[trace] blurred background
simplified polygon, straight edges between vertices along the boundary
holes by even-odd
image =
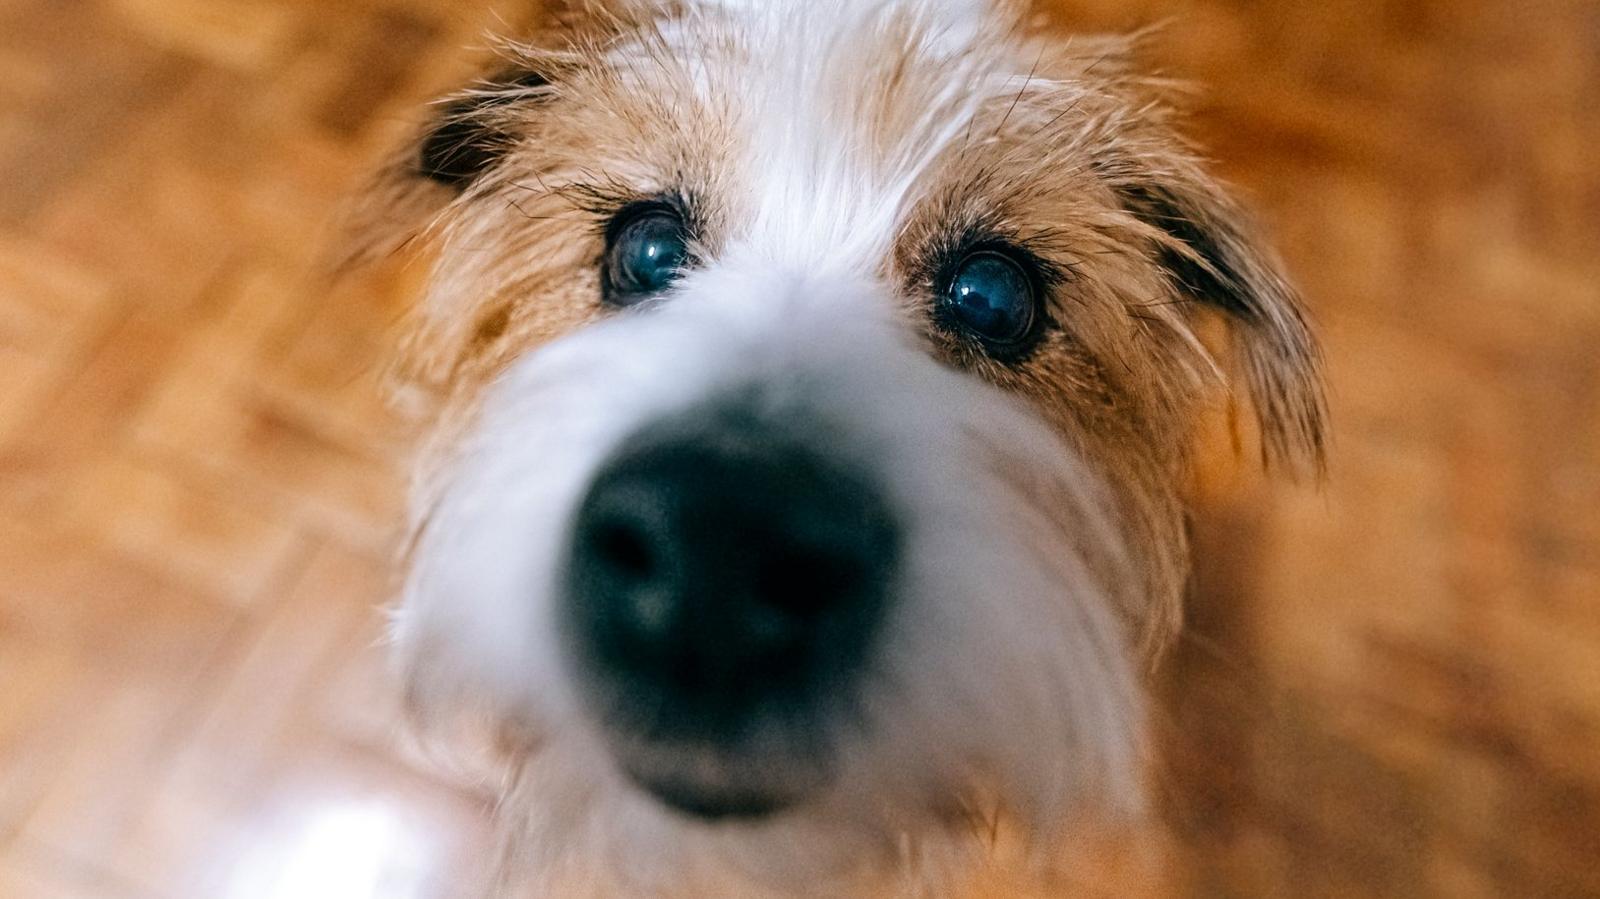
[[[440,897],[462,895],[483,875],[487,794],[404,748],[378,644],[400,496],[397,431],[387,419],[373,377],[406,299],[404,275],[371,275],[331,290],[313,274],[331,212],[432,97],[465,77],[484,28],[521,17],[517,4],[487,0],[0,0],[0,897],[140,897]],[[1327,345],[1335,433],[1327,486],[1273,484],[1240,469],[1211,476],[1195,529],[1200,555],[1190,633],[1161,672],[1163,761],[1156,780],[1175,837],[1169,874],[1107,895],[1600,897],[1600,5],[1588,0],[1335,0],[1299,4],[1226,0],[1045,0],[1067,26],[1116,30],[1169,20],[1152,56],[1168,72],[1197,82],[1192,130],[1259,211],[1309,298]]]

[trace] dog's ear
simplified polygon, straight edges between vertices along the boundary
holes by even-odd
[[[543,102],[547,98],[551,83],[547,73],[527,68],[507,69],[438,104],[434,115],[416,144],[411,162],[416,176],[433,181],[458,192],[466,189],[496,163],[515,142],[518,136],[514,123],[514,108]]]
[[[471,192],[525,135],[528,108],[548,101],[553,90],[550,73],[529,65],[501,66],[498,70],[430,106],[424,121],[357,194],[345,215],[337,258],[330,260],[336,272],[391,254],[429,226],[442,211]]]
[[[1186,159],[1157,167],[1147,162],[1124,166],[1112,186],[1126,209],[1142,226],[1151,252],[1180,299],[1219,311],[1229,321],[1234,361],[1246,382],[1259,424],[1264,463],[1305,464],[1320,474],[1324,463],[1325,411],[1319,346],[1307,322],[1299,296],[1282,274],[1280,262],[1255,236],[1245,214],[1217,183]]]

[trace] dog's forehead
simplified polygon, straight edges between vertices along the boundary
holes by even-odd
[[[631,91],[690,93],[665,104],[690,120],[676,129],[691,144],[678,152],[732,170],[718,172],[719,202],[737,220],[740,247],[757,248],[774,262],[847,264],[881,258],[908,209],[929,189],[929,174],[943,155],[973,138],[972,124],[981,111],[1016,97],[1032,75],[1025,49],[1013,39],[1016,14],[1009,4],[958,0],[913,3],[906,0],[774,0],[716,0],[691,6],[612,46],[609,60]]]

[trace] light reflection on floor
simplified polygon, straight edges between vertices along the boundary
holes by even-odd
[[[228,877],[225,899],[412,899],[428,894],[427,879],[439,866],[429,851],[437,847],[426,832],[403,808],[378,798],[353,798],[348,800],[304,805],[281,817],[255,846],[242,851],[238,865]]]

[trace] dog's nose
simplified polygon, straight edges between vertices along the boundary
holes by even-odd
[[[748,421],[702,418],[655,427],[637,436],[598,473],[576,516],[567,579],[569,617],[581,658],[602,678],[614,712],[632,713],[629,725],[659,736],[725,737],[763,710],[786,714],[846,685],[862,665],[886,607],[899,544],[896,524],[880,492],[854,471]]]

